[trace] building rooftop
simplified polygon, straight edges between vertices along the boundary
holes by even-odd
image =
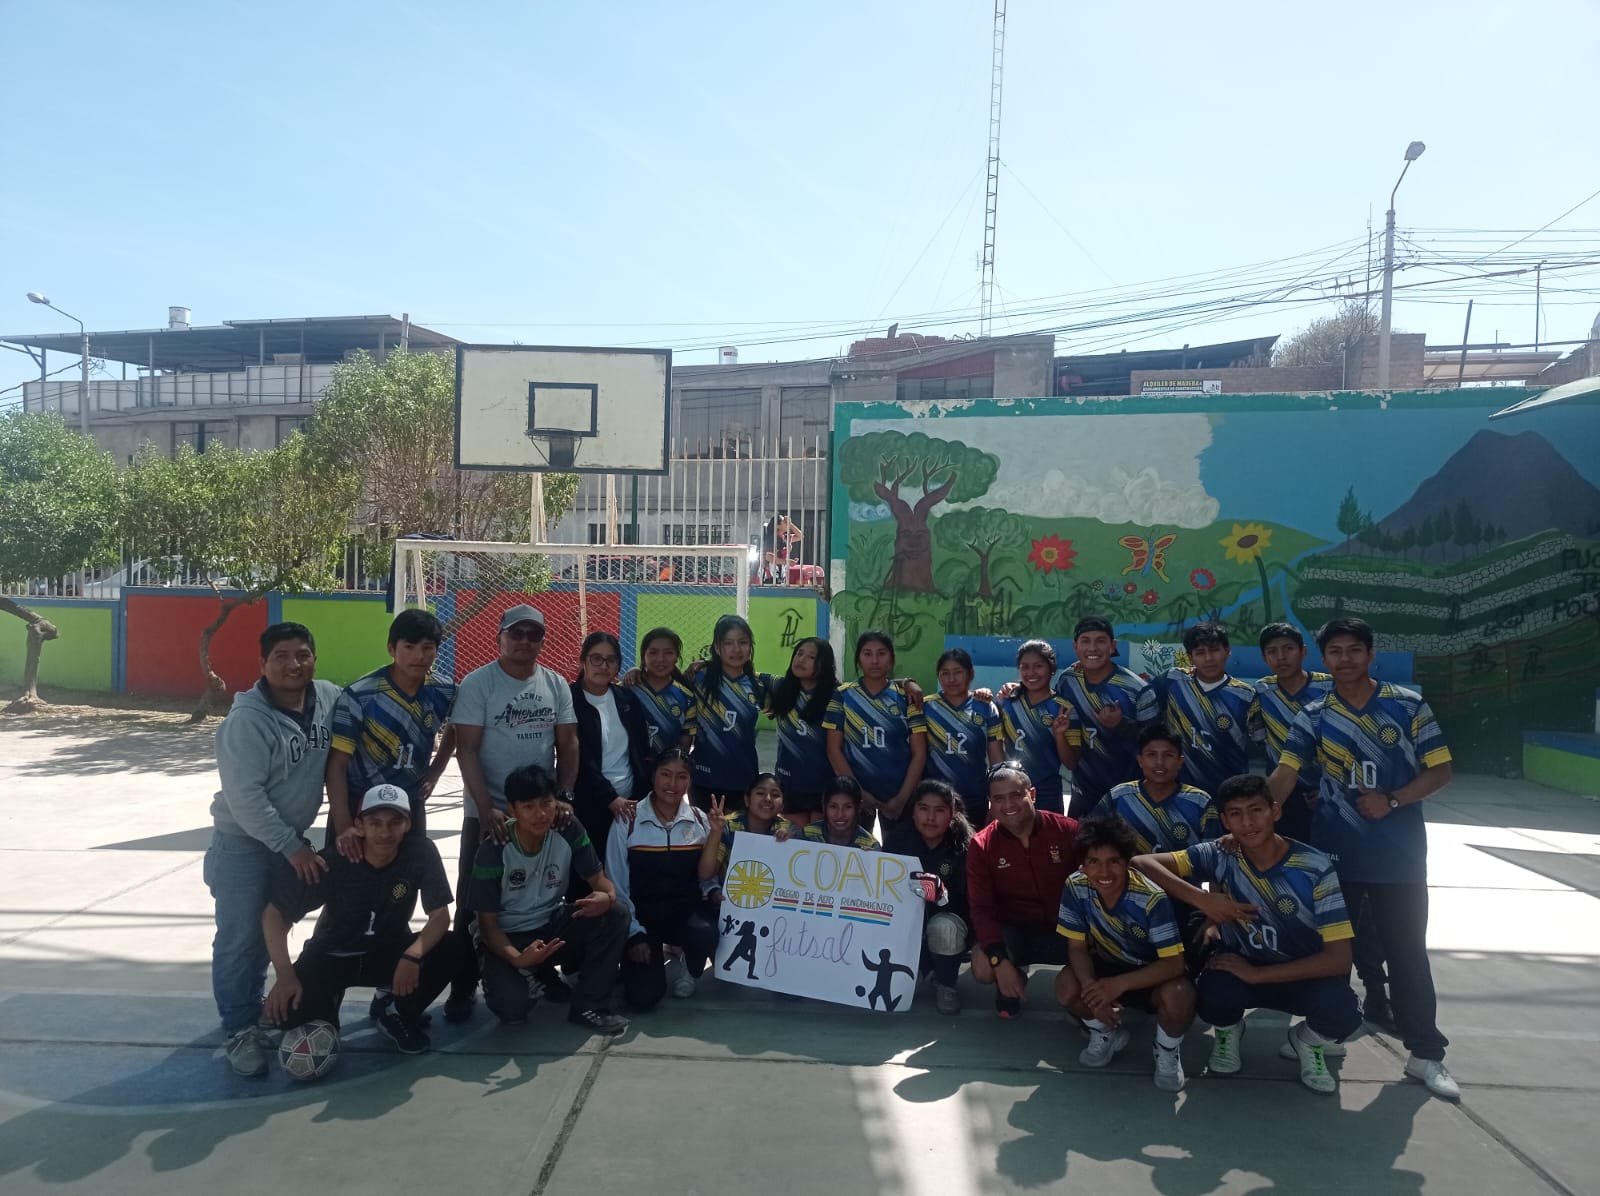
[[[455,338],[385,314],[360,316],[295,318],[227,321],[215,326],[89,332],[91,356],[165,372],[222,372],[273,361],[278,354],[304,354],[303,360],[310,364],[340,362],[355,349],[375,350],[398,345],[404,327],[412,350],[445,349],[458,343]],[[77,331],[0,335],[0,340],[29,348],[77,355],[80,349]]]
[[[1187,345],[1177,348],[1127,351],[1099,354],[1056,356],[1055,361],[1058,395],[1128,395],[1131,375],[1134,371],[1219,369],[1252,363],[1268,365],[1278,335],[1204,345]]]

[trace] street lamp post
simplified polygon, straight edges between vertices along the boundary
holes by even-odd
[[[81,371],[79,391],[79,432],[86,437],[90,435],[89,414],[89,366],[90,346],[88,334],[82,321],[53,304],[45,295],[37,292],[28,292],[27,297],[30,302],[48,307],[76,323],[79,327],[80,337]]]
[[[1405,164],[1392,191],[1386,217],[1383,280],[1378,365],[1378,389],[1386,391],[1390,388],[1392,290],[1393,286],[1395,223],[1395,196],[1410,164],[1419,158],[1426,149],[1422,141],[1412,141],[1405,152]]]

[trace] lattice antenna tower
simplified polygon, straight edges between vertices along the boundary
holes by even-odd
[[[1002,102],[1006,0],[995,0],[993,23],[992,58],[984,237],[981,274],[980,336],[990,336],[993,301],[997,202]]]

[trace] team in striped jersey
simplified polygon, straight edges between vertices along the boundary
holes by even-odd
[[[1218,1030],[1214,1069],[1237,1066],[1237,1008],[1278,999],[1306,1015],[1288,1044],[1309,1087],[1327,1090],[1325,1058],[1349,1028],[1348,979],[1336,969],[1362,928],[1354,956],[1381,939],[1363,972],[1370,1011],[1388,1004],[1411,1055],[1405,1072],[1441,1095],[1452,1094],[1426,955],[1426,833],[1419,803],[1449,779],[1450,754],[1428,705],[1413,691],[1371,679],[1372,633],[1358,620],[1334,620],[1318,638],[1329,673],[1306,672],[1302,637],[1288,624],[1264,629],[1261,649],[1273,673],[1250,686],[1226,673],[1230,644],[1222,627],[1203,623],[1184,634],[1187,663],[1150,683],[1118,664],[1114,631],[1106,620],[1084,619],[1073,631],[1077,659],[1059,674],[1049,641],[1028,641],[1017,654],[1020,685],[1002,692],[998,704],[973,689],[973,661],[957,648],[940,656],[938,693],[925,703],[918,688],[894,674],[894,644],[881,632],[863,632],[855,646],[856,679],[840,684],[825,640],[800,641],[782,678],[756,671],[750,624],[732,615],[718,621],[707,663],[681,675],[681,642],[666,628],[646,633],[635,680],[653,751],[688,746],[695,801],[684,804],[669,786],[625,838],[617,867],[640,866],[621,891],[673,891],[674,912],[635,910],[635,932],[647,936],[629,962],[665,971],[667,990],[693,989],[672,967],[698,968],[708,942],[685,868],[656,862],[692,853],[715,878],[724,869],[733,833],[776,831],[838,846],[877,847],[862,822],[875,814],[891,829],[924,773],[953,789],[983,824],[990,768],[1008,751],[1020,758],[1041,808],[1062,808],[1071,776],[1073,810],[1094,810],[1081,849],[1100,835],[1103,875],[1086,867],[1070,877],[1061,899],[1060,932],[1087,952],[1088,973],[1063,982],[1063,1000],[1090,1025],[1090,1064],[1120,1050],[1122,998],[1144,991],[1159,1014],[1157,1081],[1181,1086],[1164,1057],[1182,1031],[1182,977],[1165,961],[1185,958],[1173,898],[1192,905],[1220,928],[1220,946],[1188,998]],[[435,683],[391,642],[394,664],[352,682],[338,701],[330,738],[345,797],[379,782],[398,784],[412,797],[413,829],[420,829],[426,794],[449,755],[452,685]],[[1317,792],[1313,823],[1301,837],[1283,838],[1274,826],[1284,797]],[[759,774],[755,734],[764,715],[778,728],[778,773]],[[1273,768],[1270,783],[1247,775],[1254,744]],[[1212,845],[1225,824],[1242,856]],[[714,834],[701,808],[709,802],[718,816]],[[411,638],[437,651],[438,633]],[[761,809],[730,810],[748,796]]]

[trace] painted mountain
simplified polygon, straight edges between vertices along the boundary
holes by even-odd
[[[1435,474],[1421,483],[1408,501],[1329,553],[1349,553],[1358,544],[1372,545],[1375,541],[1437,544],[1438,556],[1456,559],[1466,554],[1467,546],[1514,540],[1553,528],[1585,539],[1600,536],[1600,490],[1583,478],[1546,438],[1533,430],[1509,435],[1482,429],[1466,442]]]

